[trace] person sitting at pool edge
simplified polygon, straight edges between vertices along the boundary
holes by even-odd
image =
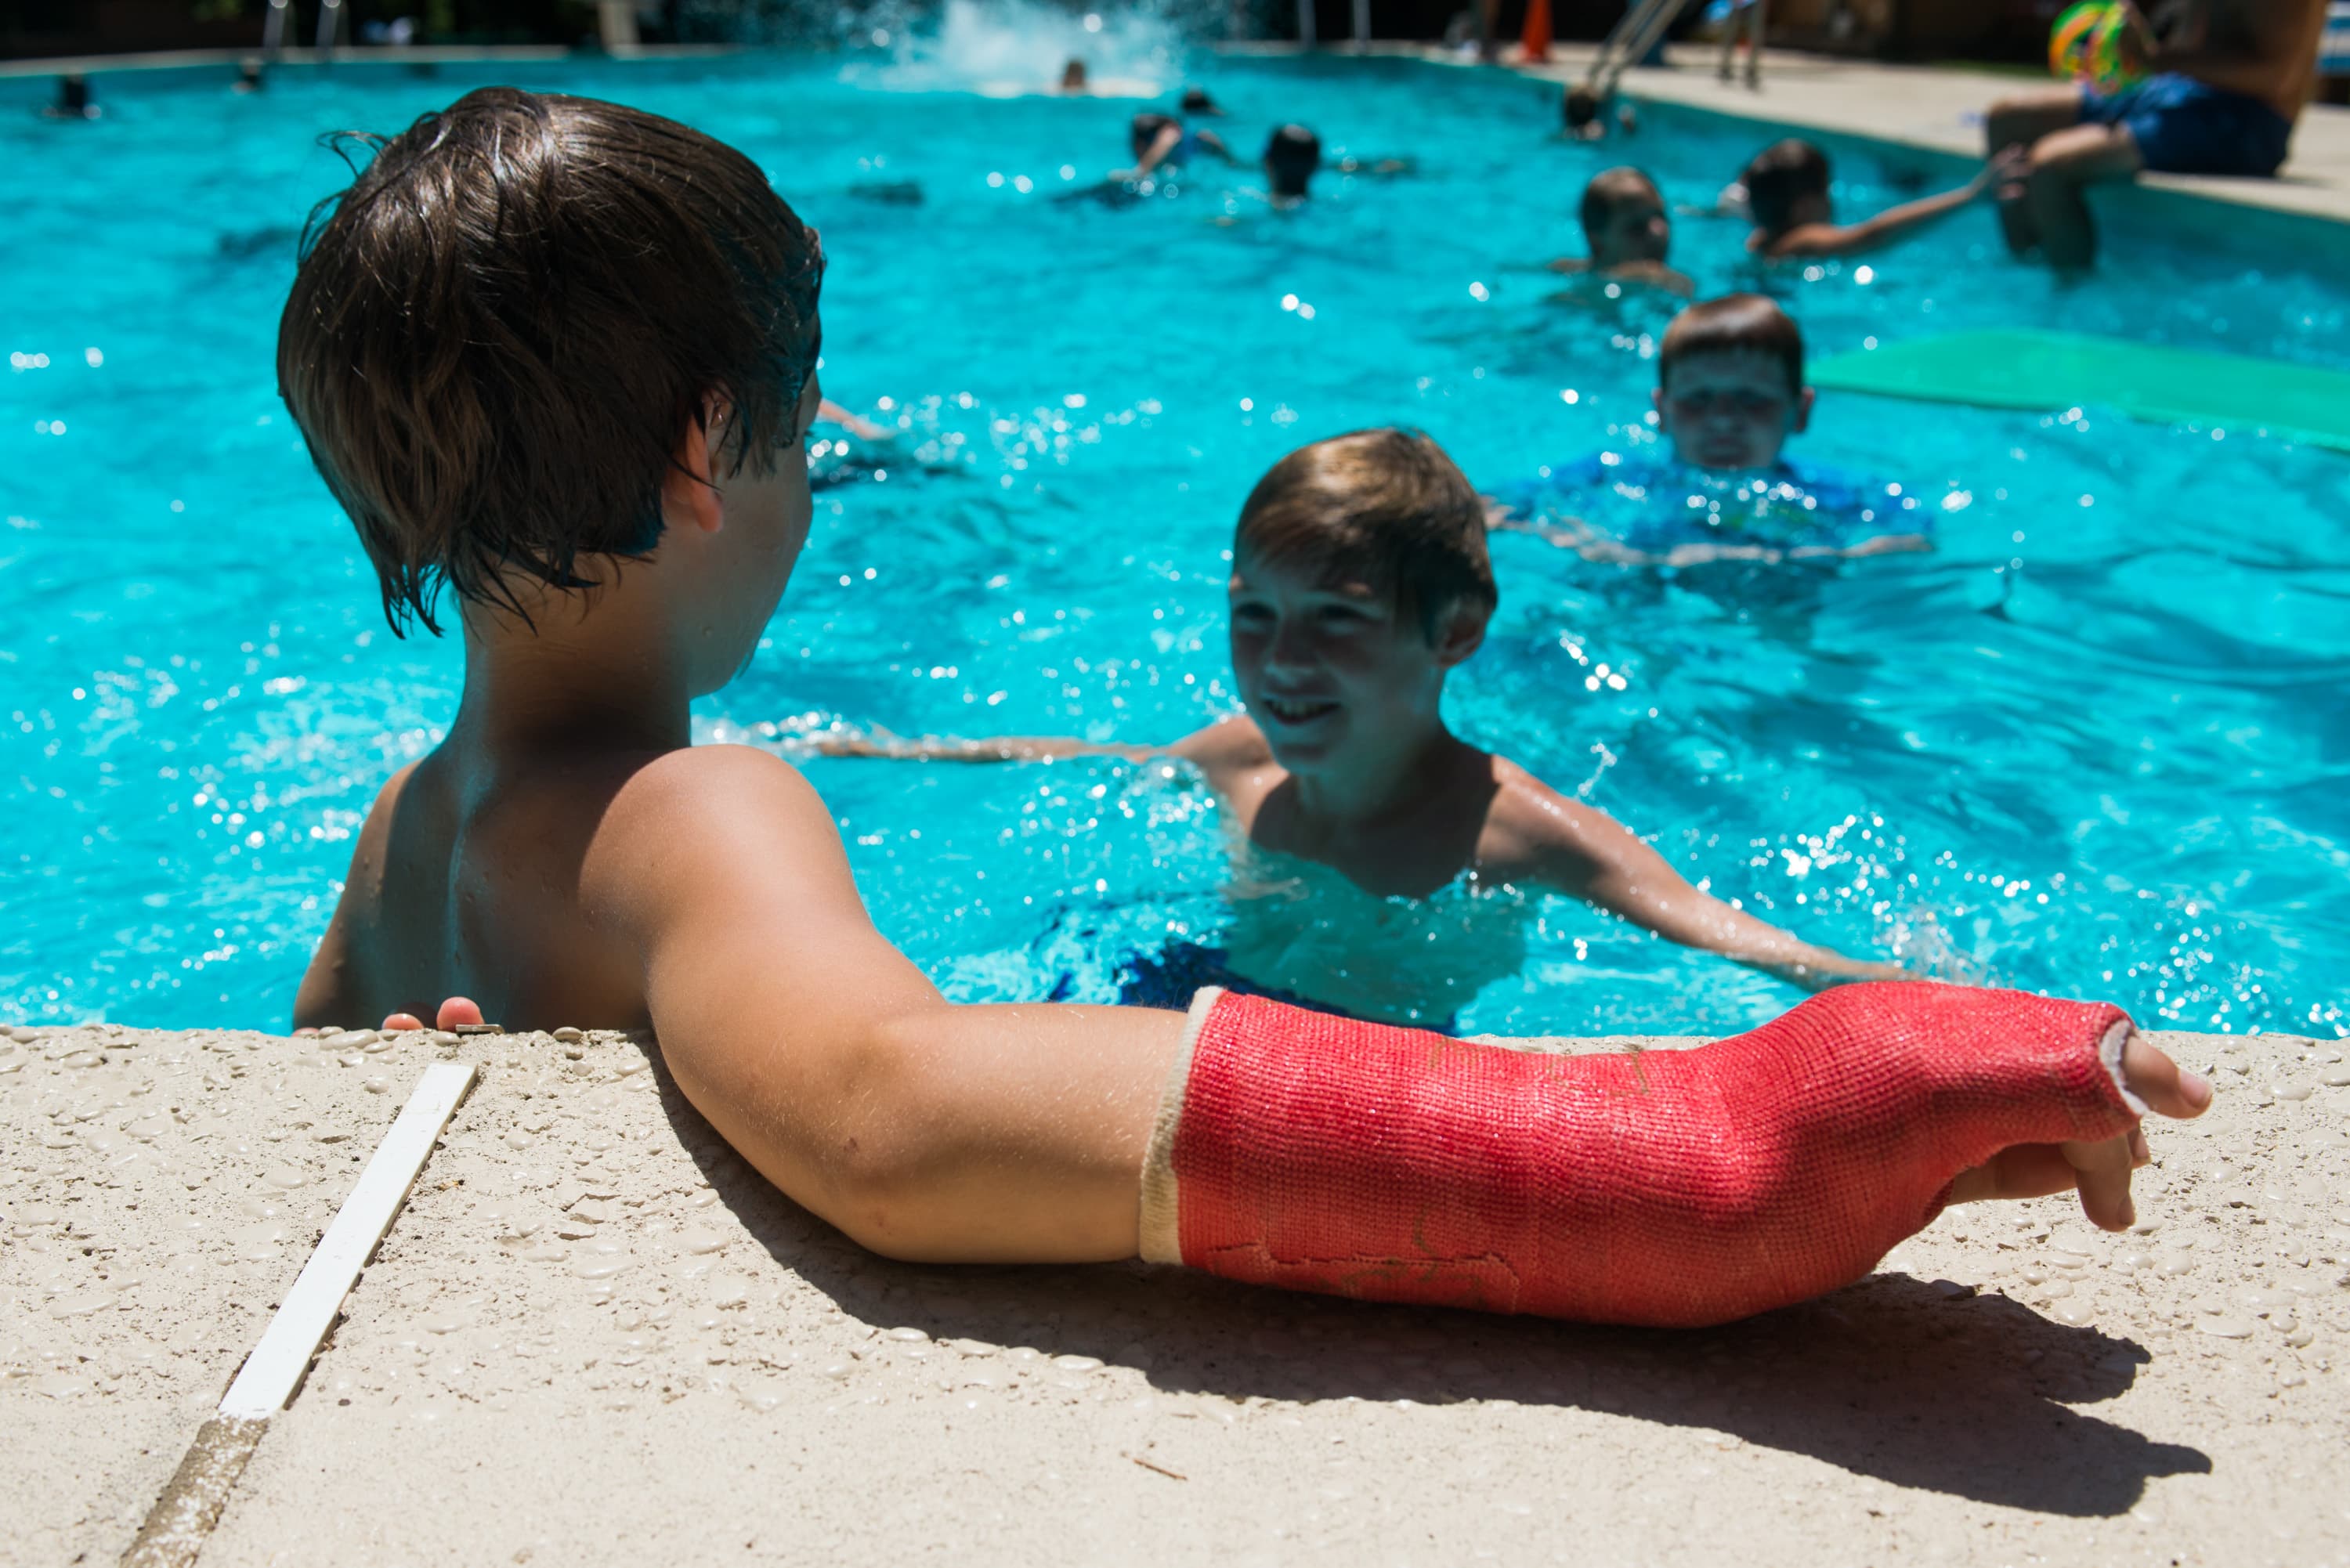
[[[1835,221],[1828,157],[1817,145],[1790,137],[1765,149],[1749,162],[1741,178],[1753,227],[1747,248],[1766,261],[1820,260],[1854,256],[1880,250],[1912,237],[2022,173],[2022,155],[2011,151],[1997,155],[1965,186],[1890,208],[1853,224],[1839,224]]]
[[[2057,272],[2082,272],[2095,262],[2096,231],[2082,192],[2094,182],[2133,180],[2141,171],[2200,175],[2272,176],[2286,158],[2294,125],[2314,93],[2328,8],[2327,0],[2191,0],[2168,32],[2159,37],[2135,4],[2126,7],[2136,43],[2152,76],[2111,95],[2085,86],[2048,88],[2001,99],[1986,114],[1986,149],[1991,154],[2020,149],[2025,160],[2020,177],[2003,182],[1998,195],[2006,242],[2019,257],[2038,251]]]
[[[684,127],[618,105],[488,87],[381,142],[348,190],[315,217],[279,327],[279,386],[324,481],[353,521],[394,627],[433,626],[439,589],[453,589],[464,645],[464,691],[439,745],[388,780],[359,829],[348,874],[295,1002],[300,1026],[476,998],[505,1025],[649,1028],[681,1093],[749,1163],[800,1204],[879,1253],[931,1262],[1155,1260],[1284,1288],[1617,1322],[1715,1324],[1804,1298],[1857,1278],[1950,1201],[2077,1190],[2096,1224],[2126,1227],[2146,1109],[2194,1116],[2210,1097],[2112,1007],[1922,983],[1845,987],[1747,1034],[1690,1051],[1558,1057],[1341,1020],[1217,992],[1184,1013],[1115,1007],[952,1004],[872,927],[827,806],[787,763],[751,747],[691,744],[691,706],[753,657],[806,539],[813,514],[799,448],[818,403],[820,252],[751,160]]]
[[[1234,681],[1246,710],[1166,746],[1109,745],[1043,738],[907,742],[837,740],[818,743],[825,754],[981,761],[1038,760],[1087,754],[1177,758],[1196,765],[1226,805],[1233,831],[1257,847],[1323,863],[1377,896],[1426,896],[1466,875],[1483,884],[1544,885],[1661,935],[1812,987],[1905,975],[1897,965],[1860,962],[1801,940],[1695,888],[1659,854],[1607,815],[1564,796],[1512,762],[1454,736],[1440,712],[1446,679],[1479,648],[1498,597],[1486,550],[1483,501],[1450,459],[1424,434],[1374,429],[1318,441],[1289,454],[1262,478],[1244,504],[1232,540],[1229,634]]]
[[[1531,533],[1596,562],[1628,566],[1683,567],[1725,561],[1824,560],[1930,550],[1930,517],[1898,485],[1877,486],[1818,465],[1792,463],[1782,455],[1788,438],[1807,429],[1816,393],[1804,381],[1804,345],[1800,327],[1773,300],[1744,293],[1691,305],[1674,317],[1659,349],[1659,385],[1653,395],[1659,432],[1671,449],[1669,465],[1635,453],[1602,452],[1549,471],[1539,480],[1495,487],[1489,498],[1489,522],[1493,530]],[[1643,497],[1635,524],[1611,532],[1553,504],[1621,490]],[[1885,531],[1881,520],[1915,515],[1915,524],[1899,532]]]
[[[1579,221],[1589,250],[1587,258],[1561,257],[1547,264],[1548,270],[1648,286],[1687,297],[1694,293],[1694,281],[1667,265],[1672,230],[1659,190],[1644,171],[1628,166],[1602,171],[1588,182],[1579,202]]]

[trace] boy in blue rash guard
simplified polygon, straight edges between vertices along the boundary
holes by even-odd
[[[1669,462],[1644,452],[1604,452],[1492,493],[1491,527],[1535,534],[1595,561],[1624,565],[1682,566],[1723,560],[1762,562],[1848,557],[1929,549],[1930,519],[1899,484],[1875,485],[1819,465],[1793,463],[1782,455],[1785,440],[1807,428],[1815,393],[1804,381],[1804,343],[1799,327],[1773,301],[1750,293],[1699,303],[1678,315],[1664,337],[1655,400],[1658,428],[1673,451]]]

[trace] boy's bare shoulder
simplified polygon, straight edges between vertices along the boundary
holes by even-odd
[[[1481,867],[1490,876],[1573,882],[1600,861],[1607,830],[1623,831],[1605,813],[1567,797],[1513,761],[1497,754],[1492,758],[1494,789],[1477,851]]]

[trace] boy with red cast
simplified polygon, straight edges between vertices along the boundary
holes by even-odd
[[[1075,1005],[954,1007],[871,927],[824,802],[787,763],[749,748],[689,745],[689,701],[723,685],[755,648],[806,535],[811,509],[799,444],[817,406],[816,243],[745,158],[677,124],[594,101],[486,88],[390,140],[311,237],[280,327],[280,384],[324,476],[361,534],[396,625],[453,587],[466,647],[466,689],[442,745],[388,782],[361,831],[346,888],[296,999],[297,1022],[372,1015],[464,991],[508,1024],[651,1027],[680,1088],[750,1162],[798,1201],[879,1252],[931,1261],[1175,1260],[1235,1277],[1366,1296],[1672,1324],[1723,1322],[1855,1279],[1948,1201],[2073,1188],[2098,1224],[2126,1225],[2143,1108],[2191,1116],[2209,1096],[2108,1007],[1920,984],[1849,987],[1734,1041],[1638,1057],[1558,1058],[1345,1021],[1210,992],[1184,1013]]]

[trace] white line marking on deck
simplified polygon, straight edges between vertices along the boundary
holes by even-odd
[[[476,1078],[471,1064],[438,1063],[429,1067],[339,1210],[219,1406],[217,1415],[202,1428],[120,1561],[123,1568],[184,1568],[194,1562],[271,1417],[283,1408],[298,1386],[354,1282],[400,1209],[442,1132]]]

